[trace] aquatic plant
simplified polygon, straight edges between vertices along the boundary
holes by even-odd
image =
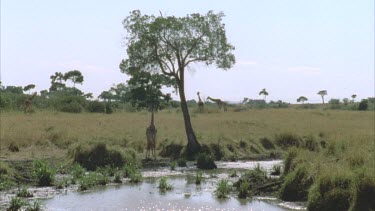
[[[121,172],[116,172],[114,176],[114,178],[113,182],[116,183],[122,183],[122,179],[121,181],[122,176]]]
[[[173,186],[172,185],[167,183],[167,178],[165,177],[161,177],[161,179],[159,181],[159,187],[158,185],[159,191],[164,192],[168,191],[173,190]]]
[[[177,165],[180,167],[186,167],[187,165],[187,163],[185,159],[181,158],[177,160]]]
[[[231,187],[228,181],[229,180],[223,179],[219,181],[216,188],[215,193],[216,197],[221,198],[227,198],[231,190]]]
[[[274,176],[278,176],[281,175],[281,165],[277,164],[278,165],[273,165],[271,171],[271,173],[270,174]]]
[[[170,168],[173,172],[176,168],[176,164],[177,165],[176,161],[172,161],[170,164]]]
[[[250,188],[250,183],[248,181],[244,180],[240,183],[238,190],[238,197],[241,198],[245,198],[249,196],[250,196],[251,191]]]
[[[26,187],[22,187],[20,190],[19,188],[16,194],[17,197],[33,197],[33,194],[29,192],[27,188]]]
[[[195,183],[196,185],[200,185],[204,177],[203,178],[203,173],[201,171],[197,171],[195,175]]]
[[[212,156],[208,154],[207,154],[202,153],[198,155],[197,162],[197,168],[202,169],[216,169],[217,167]]]
[[[48,164],[41,160],[38,160],[34,161],[34,169],[33,173],[37,180],[38,185],[41,186],[51,186],[54,180],[55,172],[54,170],[47,165]]]
[[[8,208],[7,207],[7,211],[17,211],[21,209],[22,207],[27,205],[27,202],[22,199],[23,198],[17,197],[12,197]]]
[[[33,204],[29,204],[26,209],[26,211],[40,211],[41,209],[41,202],[39,200],[35,200]]]
[[[140,171],[136,170],[135,171],[130,173],[129,176],[130,180],[128,181],[131,183],[138,183],[142,181],[142,175]]]

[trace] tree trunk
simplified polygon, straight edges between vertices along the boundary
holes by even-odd
[[[324,96],[322,96],[322,99],[324,105]]]
[[[200,151],[200,145],[196,138],[195,134],[192,127],[188,108],[184,91],[184,85],[183,70],[181,73],[181,79],[177,80],[179,91],[180,98],[181,102],[181,107],[183,115],[185,125],[185,129],[187,137],[188,142],[186,152],[187,157],[192,157]]]

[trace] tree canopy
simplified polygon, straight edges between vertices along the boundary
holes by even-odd
[[[124,27],[127,31],[126,43],[128,58],[122,61],[120,67],[123,72],[135,70],[135,71],[160,72],[174,81],[179,93],[181,102],[181,109],[183,114],[188,142],[187,151],[191,152],[199,150],[200,146],[193,131],[186,101],[184,80],[185,68],[191,64],[197,62],[202,62],[208,65],[214,64],[219,68],[226,70],[232,67],[235,62],[235,58],[232,52],[235,47],[228,43],[225,32],[224,24],[221,22],[224,15],[222,12],[216,14],[210,10],[205,16],[197,13],[191,14],[184,17],[166,16],[142,15],[139,10],[134,10],[123,22]]]
[[[297,100],[297,102],[301,102],[304,103],[305,101],[309,101],[307,100],[309,99],[304,96],[300,96]]]
[[[65,81],[69,80],[73,82],[73,86],[74,88],[76,83],[81,84],[82,84],[84,80],[84,78],[82,74],[79,70],[71,70],[73,71],[66,72],[63,77]]]

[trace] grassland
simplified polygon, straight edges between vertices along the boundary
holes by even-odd
[[[1,159],[15,160],[35,158],[64,158],[68,149],[73,145],[77,143],[101,141],[111,145],[117,145],[123,148],[131,148],[142,154],[145,147],[145,128],[149,125],[150,115],[146,112],[117,112],[110,115],[86,113],[75,114],[44,111],[38,111],[29,115],[19,112],[1,112],[1,145],[0,149]],[[251,110],[240,112],[216,112],[199,114],[193,111],[191,115],[192,123],[198,139],[202,144],[207,143],[231,144],[235,147],[239,146],[241,140],[256,145],[261,150],[258,140],[263,137],[272,139],[278,134],[287,132],[302,136],[308,135],[323,136],[327,139],[340,141],[357,142],[361,140],[374,140],[375,117],[373,111],[345,111],[341,110],[301,109],[287,108],[289,109],[275,109]],[[182,116],[179,110],[166,110],[156,114],[156,126],[158,130],[157,139],[157,150],[168,144],[173,143],[185,145],[186,139]],[[12,152],[8,149],[11,144],[19,147],[19,152]]]

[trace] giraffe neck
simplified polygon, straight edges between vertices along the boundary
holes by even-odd
[[[199,102],[203,102],[202,101],[200,97],[200,94],[197,94],[199,99]]]
[[[214,102],[218,103],[222,101],[220,99],[216,99],[209,97],[207,98]]]

